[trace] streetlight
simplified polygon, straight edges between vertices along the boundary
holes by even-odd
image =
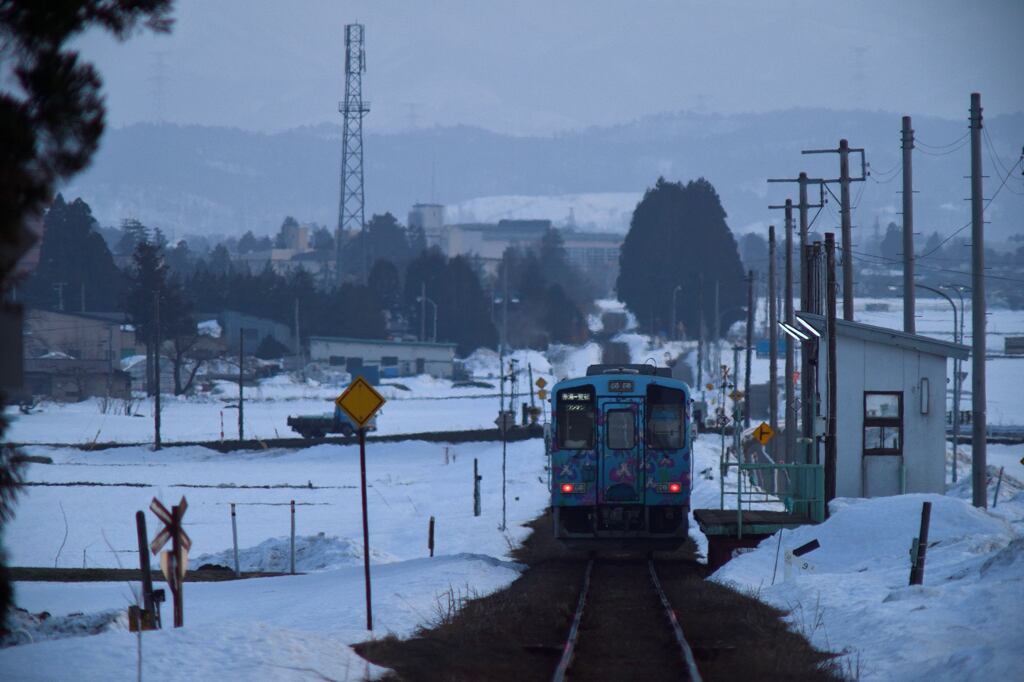
[[[959,431],[959,361],[954,358],[954,387],[953,432],[954,447],[951,477],[953,482],[957,482],[957,450]],[[956,305],[948,295],[939,289],[918,283],[914,283],[915,287],[935,293],[945,299],[951,306],[953,310],[953,342],[958,344],[958,317]]]
[[[962,388],[961,359],[954,358],[954,406],[952,423],[954,444],[952,471],[952,482],[957,482],[957,471],[956,467],[957,457],[957,450],[960,428],[960,400]],[[957,292],[960,303],[959,337],[954,331],[954,341],[962,344],[964,336],[964,316],[965,309],[963,291],[971,291],[971,287],[963,285],[949,285],[940,285],[940,288],[950,288]]]
[[[437,341],[437,312],[438,310],[436,302],[425,296],[417,297],[417,302],[427,302],[433,306],[433,318],[432,341],[436,343]]]
[[[682,285],[677,285],[674,289],[672,293],[671,327],[670,328],[670,338],[677,341],[677,329],[676,316],[677,312],[676,305],[676,294],[683,289]]]

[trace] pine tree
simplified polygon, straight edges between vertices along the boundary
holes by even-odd
[[[726,215],[714,186],[703,178],[684,184],[659,178],[654,187],[648,190],[636,208],[620,254],[620,271],[617,282],[618,297],[637,317],[642,327],[651,332],[665,332],[670,325],[673,292],[678,285],[676,319],[690,329],[696,329],[698,316],[698,276],[702,274],[705,285],[705,322],[707,329],[715,328],[709,294],[717,280],[720,288],[721,331],[743,316],[742,308],[745,304],[745,284],[736,242],[725,221]]]

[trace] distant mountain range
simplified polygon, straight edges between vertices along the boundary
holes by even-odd
[[[783,216],[767,207],[797,193],[795,186],[767,185],[767,177],[795,177],[801,169],[816,177],[838,176],[838,155],[800,156],[803,149],[837,147],[840,136],[865,149],[873,176],[853,186],[854,224],[870,229],[876,221],[900,220],[900,116],[892,113],[803,109],[768,113],[733,115],[678,113],[649,116],[631,123],[547,137],[516,137],[465,126],[413,130],[405,133],[366,136],[365,146],[367,214],[391,211],[403,222],[412,203],[433,201],[453,205],[452,218],[463,221],[515,217],[549,218],[562,225],[573,211],[578,227],[625,232],[632,205],[659,176],[684,181],[704,175],[718,189],[734,232],[760,229]],[[101,224],[113,225],[130,216],[179,236],[190,233],[237,235],[251,229],[257,234],[275,232],[286,215],[331,226],[337,222],[339,196],[340,126],[324,124],[269,135],[217,127],[139,124],[107,132],[93,165],[62,192],[87,200]],[[920,116],[914,120],[920,150],[915,154],[916,230],[946,233],[969,221],[969,152],[966,115],[962,122]],[[987,118],[986,130],[1003,166],[996,166],[985,148],[986,196],[991,196],[1024,146],[1024,113]],[[992,239],[1024,232],[1024,181],[1018,167],[986,214]],[[832,199],[814,227],[824,230],[838,223],[838,204]]]

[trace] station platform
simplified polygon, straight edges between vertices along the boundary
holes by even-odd
[[[709,569],[713,571],[728,562],[736,548],[755,548],[761,541],[782,529],[791,529],[815,523],[809,516],[784,511],[744,510],[738,513],[736,509],[694,509],[693,515],[701,530],[709,540],[708,561]]]

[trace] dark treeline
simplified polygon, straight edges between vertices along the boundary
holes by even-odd
[[[162,307],[160,334],[165,343],[174,343],[176,357],[183,362],[196,338],[196,323],[230,309],[293,326],[298,312],[300,339],[315,335],[377,339],[395,335],[456,343],[460,354],[467,354],[479,347],[496,347],[499,336],[506,269],[508,273],[508,341],[512,346],[542,348],[551,342],[580,342],[586,337],[585,314],[593,295],[586,280],[569,263],[558,231],[551,229],[536,247],[507,249],[494,277],[488,275],[474,258],[444,256],[439,250],[426,248],[423,232],[405,228],[390,214],[372,216],[365,230],[346,239],[341,246],[342,265],[352,275],[339,284],[324,267],[335,259],[334,237],[322,227],[312,234],[311,244],[319,270],[296,267],[280,273],[269,264],[254,272],[239,255],[286,246],[285,232],[298,226],[292,217],[285,218],[278,236],[257,239],[250,234],[194,252],[183,239],[171,245],[161,231],[130,220],[104,238],[87,204],[79,198],[67,203],[59,194],[46,214],[38,269],[21,286],[20,297],[34,307],[77,312],[123,312],[145,339],[150,339],[154,295],[159,295]]]

